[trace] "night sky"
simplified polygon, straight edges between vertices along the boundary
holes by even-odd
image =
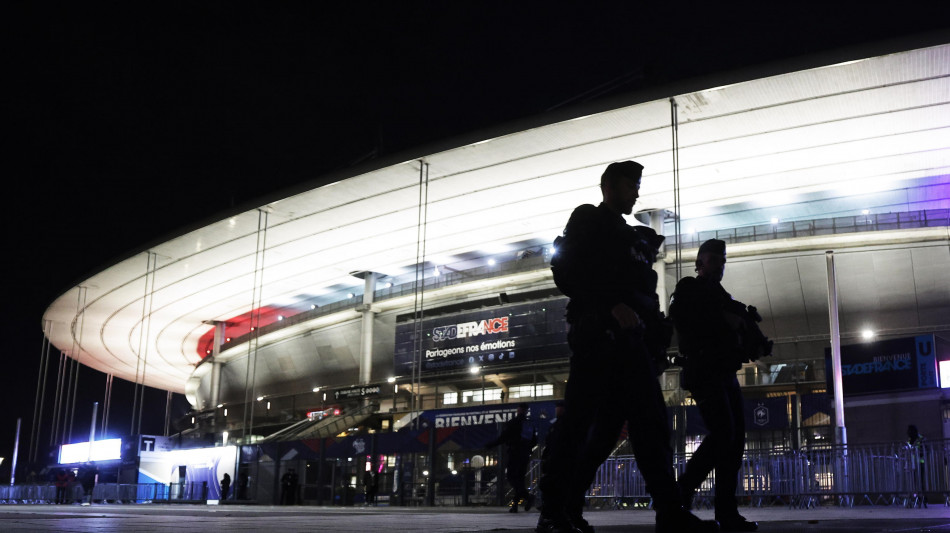
[[[2,342],[4,408],[0,417],[0,482],[8,480],[16,419],[22,416],[21,466],[28,446],[42,341],[42,312],[57,296],[100,269],[202,223],[223,218],[229,209],[256,207],[260,197],[291,188],[369,158],[388,155],[514,119],[542,114],[559,106],[836,48],[944,29],[950,37],[948,2],[900,3],[882,11],[868,2],[783,8],[766,1],[721,9],[711,2],[665,10],[620,3],[498,2],[475,3],[365,2],[330,9],[324,2],[242,4],[199,2],[177,4],[132,2],[20,3],[1,7],[3,99],[6,246]],[[104,376],[84,368],[74,426],[75,441],[87,437],[92,401],[102,401]],[[129,427],[131,386],[117,382],[110,425],[117,433]],[[142,431],[154,433],[162,430],[165,393],[152,391]]]

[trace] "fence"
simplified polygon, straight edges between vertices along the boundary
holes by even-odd
[[[753,506],[772,505],[806,508],[830,501],[840,505],[875,504],[926,506],[928,496],[939,499],[939,503],[950,506],[950,440],[925,442],[921,448],[911,448],[902,443],[873,444],[818,448],[801,451],[754,451],[746,453],[739,473],[740,479],[737,495],[741,501]],[[648,502],[650,498],[633,456],[613,456],[602,465],[588,494],[591,506],[617,508],[632,504]],[[700,507],[711,507],[714,491],[712,473],[697,492],[695,504]],[[689,455],[679,455],[674,462],[675,468],[682,474]]]
[[[206,483],[157,484],[159,483],[139,484],[99,483],[93,488],[91,501],[103,503],[124,503],[183,502],[207,501],[208,490]],[[56,502],[56,487],[50,483],[45,485],[26,485],[0,486],[0,503],[19,503],[36,504]],[[89,498],[77,482],[68,487],[64,496],[65,503],[89,502]]]
[[[814,448],[798,451],[748,451],[743,459],[737,495],[743,503],[753,506],[774,505],[807,508],[830,502],[839,505],[881,504],[914,507],[934,503],[950,505],[950,440],[927,441],[918,449],[902,443],[871,444]],[[600,468],[588,493],[590,506],[605,508],[621,508],[633,505],[650,506],[651,500],[633,455],[616,455],[609,458]],[[207,499],[208,489],[204,483],[162,484],[130,484],[100,483],[93,490],[92,501],[107,503],[202,502]],[[435,505],[491,505],[507,500],[508,494],[499,498],[497,478],[481,478],[468,470],[432,486]],[[52,503],[57,498],[53,484],[35,485],[0,486],[0,503]],[[711,507],[714,491],[711,474],[697,492],[696,507]],[[410,491],[403,504],[420,505],[427,500],[425,483],[406,488]],[[536,493],[540,462],[535,458],[528,473],[528,486]],[[66,502],[84,501],[83,489],[77,484],[67,488]],[[673,467],[682,474],[689,455],[676,455]]]
[[[840,217],[778,222],[769,224],[714,230],[680,235],[668,234],[666,241],[667,250],[671,248],[680,242],[684,248],[693,248],[708,239],[715,238],[731,243],[751,242],[848,233],[895,230],[917,228],[950,226],[950,209],[932,209],[893,213],[867,214]]]

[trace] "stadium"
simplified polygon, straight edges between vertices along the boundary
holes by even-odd
[[[840,338],[848,432],[869,443],[900,439],[910,419],[930,438],[950,438],[950,173],[950,44],[920,42],[870,53],[848,50],[636,92],[472,134],[340,171],[142,251],[136,251],[56,298],[44,313],[44,333],[53,347],[79,363],[118,378],[186,395],[193,409],[176,435],[134,437],[123,456],[158,438],[164,451],[217,447],[230,453],[214,460],[237,479],[249,479],[245,498],[276,502],[280,477],[291,468],[304,473],[302,501],[347,500],[332,488],[369,470],[383,475],[384,492],[411,500],[399,480],[420,484],[427,499],[447,490],[459,468],[498,468],[498,457],[482,448],[519,402],[531,402],[534,425],[543,438],[564,388],[568,366],[564,299],[551,280],[552,243],[576,205],[600,202],[599,175],[610,162],[633,159],[645,166],[640,199],[628,223],[649,225],[667,238],[658,264],[660,301],[666,303],[677,280],[691,274],[698,244],[712,237],[728,242],[729,262],[723,284],[736,299],[758,306],[764,333],[776,342],[773,355],[745,365],[739,372],[749,418],[748,450],[792,450],[836,442],[830,347]],[[704,429],[674,367],[661,377],[679,453],[689,453],[699,441]],[[158,474],[143,477],[147,457],[139,455],[134,468],[118,468],[117,481],[172,483]]]

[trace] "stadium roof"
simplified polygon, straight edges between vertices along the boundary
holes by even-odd
[[[911,204],[926,207],[933,187],[945,184],[950,173],[950,45],[940,45],[817,67],[657,98],[634,94],[607,109],[476,141],[391,164],[382,163],[227,218],[169,240],[97,273],[54,301],[44,315],[52,344],[83,364],[128,380],[180,393],[201,358],[209,321],[234,319],[255,308],[293,308],[363,287],[352,272],[373,271],[394,278],[412,271],[421,254],[420,216],[425,218],[424,258],[429,265],[447,264],[466,256],[498,254],[533,243],[549,243],[578,203],[599,203],[598,180],[605,164],[632,158],[646,167],[637,210],[672,210],[674,205],[671,100],[675,101],[678,132],[681,217],[684,228],[715,229],[766,223],[772,218],[817,218],[869,209],[900,210]]]

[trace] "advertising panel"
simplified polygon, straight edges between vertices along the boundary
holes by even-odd
[[[139,452],[166,451],[170,451],[176,449],[176,440],[170,437],[147,435],[140,435]]]
[[[446,409],[429,410],[421,413],[419,417],[423,420],[425,425],[439,429],[443,428],[473,426],[483,425],[494,426],[506,422],[514,417],[519,403],[507,403],[509,404],[477,405]],[[539,424],[548,423],[554,419],[555,401],[542,401],[534,402],[528,401],[529,408],[527,420],[525,425],[533,427]]]
[[[92,461],[100,461],[117,460],[121,458],[121,451],[122,443],[121,439],[107,439],[98,441],[70,444],[61,446],[59,456],[59,464],[66,464],[81,463]]]
[[[562,298],[548,301],[497,307],[423,319],[421,343],[415,338],[416,320],[396,325],[394,364],[396,375],[408,375],[412,373],[413,355],[418,347],[422,373],[461,369],[473,366],[487,367],[569,357],[569,351],[566,340],[565,307],[568,299]]]
[[[891,391],[930,388],[938,387],[937,366],[933,334],[920,336],[841,346],[843,390],[845,395],[875,393]],[[832,388],[831,356],[829,347],[825,351],[829,388]]]
[[[371,385],[367,386],[353,387],[347,389],[343,389],[334,391],[334,398],[338,400],[342,399],[359,398],[367,396],[378,396],[381,391],[381,387],[378,385]]]
[[[226,472],[233,480],[237,449],[233,446],[195,449],[183,449],[168,451],[140,451],[139,483],[184,484],[199,486],[206,481],[208,489],[208,499],[220,499],[220,481]]]

